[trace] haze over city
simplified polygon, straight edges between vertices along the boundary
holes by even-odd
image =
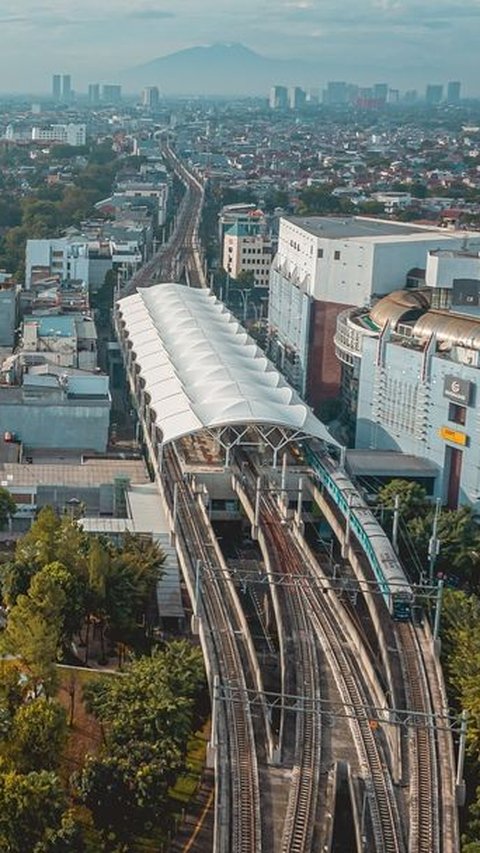
[[[281,82],[313,85],[313,77],[321,84],[328,79],[353,79],[364,85],[387,77],[401,87],[418,86],[447,79],[462,79],[466,96],[478,94],[477,69],[478,29],[480,5],[473,1],[442,0],[420,3],[415,0],[356,0],[341,8],[331,0],[264,0],[260,3],[248,0],[240,4],[210,0],[200,4],[191,0],[157,3],[114,1],[75,3],[71,0],[55,0],[41,5],[25,0],[18,11],[2,0],[0,7],[3,41],[0,65],[3,92],[48,92],[52,70],[65,68],[75,76],[75,86],[79,91],[94,79],[128,82],[128,69],[194,46],[236,41],[271,60],[301,60],[301,64],[312,63],[310,70],[304,67],[297,82],[291,77]],[[174,82],[154,78],[151,82],[177,94],[190,94],[175,89]],[[230,91],[229,71],[226,67],[226,76],[215,94]],[[249,84],[243,94],[260,94]]]

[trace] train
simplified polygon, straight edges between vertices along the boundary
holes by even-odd
[[[345,519],[349,519],[350,530],[357,540],[367,558],[385,603],[394,620],[404,622],[411,621],[414,597],[412,589],[389,538],[374,516],[367,504],[344,471],[334,465],[327,455],[318,452],[306,442],[301,445],[305,460],[311,467],[316,478],[332,498]]]

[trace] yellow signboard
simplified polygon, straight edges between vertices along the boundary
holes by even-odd
[[[441,438],[447,441],[460,445],[465,446],[467,443],[467,435],[461,432],[445,426],[440,429],[438,434]]]

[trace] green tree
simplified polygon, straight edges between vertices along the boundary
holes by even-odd
[[[102,722],[105,734],[105,747],[101,755],[88,760],[77,781],[79,800],[92,811],[97,826],[124,839],[141,830],[147,822],[158,822],[159,809],[166,800],[169,788],[184,765],[187,741],[192,729],[199,692],[204,683],[203,661],[199,650],[184,641],[168,645],[165,651],[138,660],[128,666],[123,677],[91,682],[84,687],[84,696],[88,709]]]
[[[42,770],[53,770],[57,768],[62,750],[66,741],[67,729],[66,712],[62,705],[56,700],[47,700],[42,697],[20,706],[14,716],[8,748],[8,753],[13,760],[16,770],[25,773]]]
[[[36,845],[46,839],[49,830],[59,826],[66,805],[64,792],[60,781],[55,774],[47,771],[35,772],[24,775],[14,771],[0,772],[0,849],[14,853],[24,853],[36,850]]]
[[[428,510],[430,506],[425,488],[416,482],[399,479],[393,479],[379,490],[378,495],[378,501],[380,505],[386,509],[393,510],[395,506],[395,502],[397,495],[399,499],[399,509],[402,518],[406,521],[416,517],[420,514],[424,515]]]
[[[1,486],[0,488],[0,530],[3,530],[11,517],[16,513],[17,506],[9,491]]]
[[[40,511],[30,530],[22,537],[16,549],[16,557],[19,561],[27,564],[33,562],[39,568],[58,559],[58,538],[61,525],[61,520],[51,507],[44,507]]]
[[[9,613],[2,640],[4,649],[20,658],[28,668],[34,685],[42,684],[46,692],[51,694],[56,684],[55,662],[60,651],[62,631],[62,616],[65,605],[65,594],[54,579],[40,575],[33,576],[27,595],[20,595]]]
[[[457,510],[443,510],[439,515],[437,535],[440,542],[440,550],[435,566],[437,573],[454,574],[470,584],[472,588],[478,588],[479,584],[480,549],[480,536],[479,529],[470,507],[465,506]],[[427,565],[428,555],[428,544],[432,533],[434,508],[430,508],[429,512],[425,515],[419,515],[409,520],[408,525],[409,534],[423,564]]]

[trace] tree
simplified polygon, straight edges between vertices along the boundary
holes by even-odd
[[[437,537],[440,542],[440,551],[435,564],[437,572],[449,575],[454,574],[470,584],[473,589],[478,588],[480,582],[478,569],[480,564],[480,533],[471,508],[464,506],[457,510],[442,510],[438,520]],[[432,534],[434,509],[430,508],[427,514],[411,518],[408,523],[409,534],[422,562],[426,565],[428,558],[428,544]]]
[[[88,590],[86,580],[80,575],[74,571],[68,569],[61,563],[57,561],[47,564],[36,576],[37,584],[44,582],[53,584],[64,593],[64,602],[61,614],[61,642],[64,649],[68,649],[71,645],[74,635],[79,632],[83,624],[87,610]]]
[[[141,658],[128,666],[123,677],[91,682],[84,687],[84,696],[87,707],[104,725],[105,745],[102,755],[88,759],[77,781],[79,800],[92,811],[97,826],[124,838],[141,830],[147,822],[158,822],[159,809],[166,800],[168,789],[183,766],[188,738],[191,734],[197,697],[204,682],[203,663],[200,650],[183,641],[168,645],[164,652],[157,652],[150,658]]]
[[[18,656],[27,666],[36,690],[41,683],[47,693],[52,693],[56,683],[55,663],[60,649],[62,632],[62,615],[65,604],[65,594],[54,579],[39,574],[32,579],[28,594],[19,596],[15,605],[10,611],[3,637],[3,646],[10,653]]]
[[[61,522],[59,517],[51,507],[43,507],[30,529],[21,539],[16,549],[16,559],[25,563],[35,563],[39,569],[44,565],[58,559],[58,544]]]
[[[406,521],[421,514],[425,514],[430,506],[425,488],[416,482],[399,479],[393,479],[379,490],[378,495],[378,501],[381,506],[390,510],[394,510],[397,495],[399,499],[399,509],[401,517]]]
[[[0,848],[11,853],[23,853],[36,850],[36,845],[46,839],[48,830],[59,826],[66,805],[65,797],[60,780],[55,774],[47,771],[35,772],[24,775],[14,771],[0,772]]]
[[[42,770],[53,770],[57,768],[63,746],[65,745],[67,730],[66,711],[58,701],[40,698],[19,707],[14,716],[8,748],[9,753],[15,764],[15,769],[25,773]]]
[[[232,283],[240,288],[245,289],[252,289],[255,284],[255,275],[253,270],[241,270]]]
[[[17,506],[9,491],[1,486],[0,488],[0,530],[3,530],[9,520],[16,512]]]

